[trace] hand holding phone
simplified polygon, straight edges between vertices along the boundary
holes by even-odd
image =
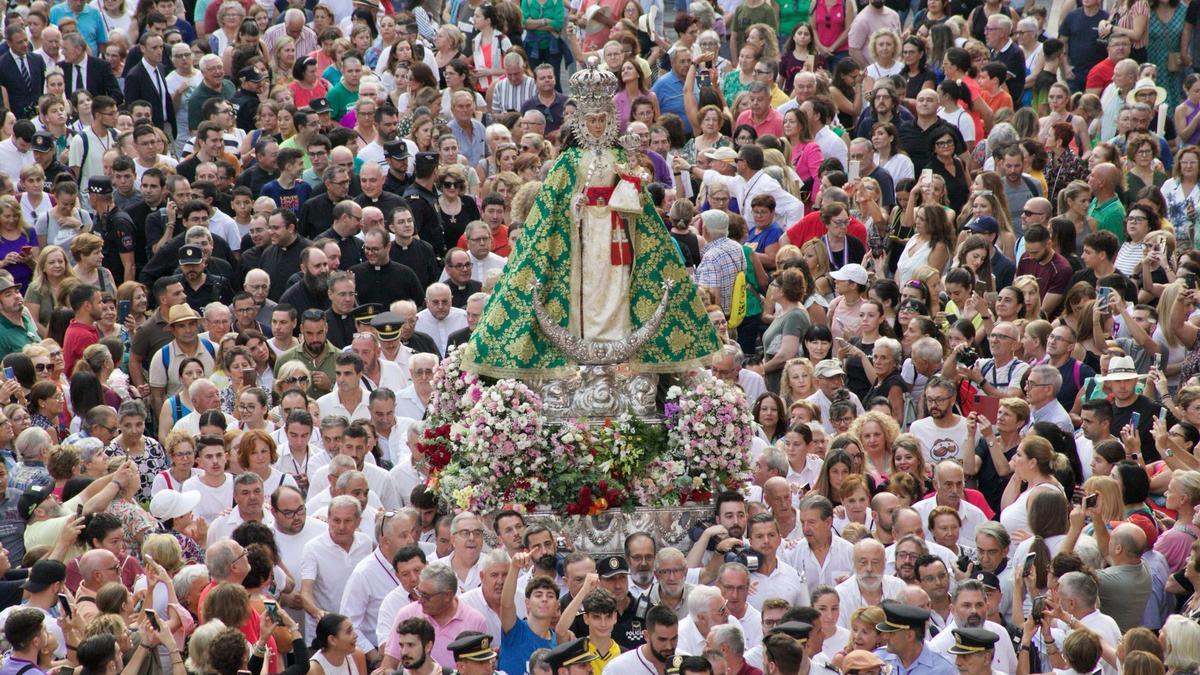
[[[156,631],[160,629],[160,624],[156,613],[154,609],[150,608],[144,609],[144,613],[147,619],[150,624]]]
[[[861,161],[857,160],[849,160],[848,165],[848,174],[847,176],[849,181],[855,181],[859,179],[861,172]]]
[[[1084,496],[1081,503],[1082,506],[1085,510],[1095,508],[1098,502],[1098,497],[1099,493],[1092,493]]]

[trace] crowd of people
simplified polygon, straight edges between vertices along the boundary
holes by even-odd
[[[1200,259],[1195,228],[1200,197],[1200,85],[1196,4],[1165,0],[943,0],[681,1],[641,0],[102,0],[18,1],[5,10],[0,54],[0,573],[1,675],[480,674],[705,675],[1087,673],[1154,675],[1200,671]],[[620,554],[594,557],[523,512],[473,513],[441,497],[417,440],[440,358],[470,340],[511,255],[518,255],[559,152],[574,145],[569,75],[588,62],[613,73],[620,139],[724,343],[704,368],[744,390],[756,423],[750,483],[717,491],[711,516],[681,549],[633,533]]]

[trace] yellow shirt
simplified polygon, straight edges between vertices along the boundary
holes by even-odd
[[[607,664],[621,654],[621,651],[615,640],[611,642],[609,650],[604,654],[600,654],[596,645],[589,640],[587,644],[588,652],[599,655],[598,659],[591,662],[594,675],[601,675]]]

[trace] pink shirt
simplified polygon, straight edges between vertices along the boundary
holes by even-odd
[[[865,59],[869,62],[873,61],[867,48],[870,36],[880,29],[887,28],[900,32],[901,25],[898,13],[887,7],[877,10],[869,6],[858,12],[851,24],[847,40],[847,44],[850,49],[859,49]]]
[[[455,660],[448,647],[463,631],[477,631],[488,634],[487,622],[478,611],[458,600],[458,609],[452,618],[444,624],[440,624],[431,617],[424,613],[421,604],[415,601],[402,608],[396,615],[385,651],[386,655],[399,659],[400,655],[398,637],[395,628],[403,621],[410,618],[423,618],[435,628],[435,638],[431,655],[442,667],[455,668]]]
[[[735,126],[745,124],[754,127],[758,137],[769,134],[778,137],[783,137],[782,115],[772,107],[763,121],[756,122],[750,109],[744,110],[737,119]]]

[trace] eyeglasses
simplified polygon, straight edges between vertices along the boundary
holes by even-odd
[[[1036,387],[1053,386],[1048,383],[1041,383],[1030,381],[1026,381],[1024,389],[1031,389]]]
[[[295,509],[289,510],[279,509],[275,509],[276,513],[286,518],[293,518],[306,511],[306,505],[303,504]]]
[[[454,269],[469,269],[472,265],[468,262],[469,263],[465,263],[451,264],[447,266]]]
[[[482,538],[484,535],[484,529],[465,529],[463,530],[458,530],[454,535],[462,535],[469,538]]]
[[[292,376],[292,377],[281,379],[286,384],[296,384],[302,382],[308,382],[310,378],[307,376]]]
[[[1009,335],[993,333],[989,335],[989,340],[1003,339],[1016,341],[1018,338]]]
[[[940,405],[953,401],[955,398],[952,394],[951,396],[941,397],[936,398],[931,396],[926,396],[927,402],[934,403]]]
[[[941,140],[935,141],[934,145],[937,147],[945,147],[954,145],[953,139],[943,139]]]
[[[34,365],[36,372],[50,372],[54,368],[53,364],[47,364],[39,363]]]
[[[439,591],[431,593],[423,591],[418,587],[416,590],[416,594],[420,601],[428,601],[439,595],[442,595],[446,591]]]
[[[1034,212],[1024,208],[1021,212],[1022,216],[1027,218],[1030,217],[1044,217],[1048,215],[1047,213]]]
[[[769,70],[765,69],[760,69],[756,68],[754,71],[754,74],[759,75],[770,75],[773,73]]]
[[[1149,218],[1145,216],[1135,215],[1131,215],[1126,217],[1126,223],[1134,222],[1147,223],[1149,222]]]

